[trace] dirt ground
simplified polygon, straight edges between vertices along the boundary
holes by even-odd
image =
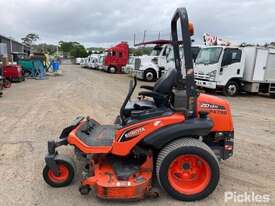
[[[0,176],[1,180],[0,187],[0,205],[49,205],[54,206],[73,205],[82,206],[90,205],[134,205],[138,204],[149,205],[238,205],[232,201],[224,203],[224,192],[229,191],[241,193],[246,192],[253,192],[257,194],[269,194],[273,200],[269,204],[275,206],[275,100],[267,97],[244,95],[234,98],[227,98],[230,102],[232,107],[235,129],[235,153],[232,158],[221,163],[221,177],[219,185],[212,195],[201,201],[193,203],[184,203],[174,200],[162,192],[160,198],[153,200],[148,198],[144,201],[127,203],[103,201],[96,199],[92,194],[82,197],[78,191],[80,173],[79,169],[72,185],[68,187],[55,189],[45,184],[41,175],[44,164],[44,157],[47,147],[47,140],[56,138],[64,127],[77,115],[89,115],[102,123],[112,123],[118,112],[121,104],[127,92],[129,79],[128,75],[114,75],[92,70],[82,69],[78,66],[63,66],[63,76],[50,76],[45,80],[28,80],[22,83],[12,85],[10,89],[4,91],[4,95],[0,100]],[[73,157],[73,151],[71,147],[63,148],[61,152]],[[77,162],[78,169],[82,163]]]

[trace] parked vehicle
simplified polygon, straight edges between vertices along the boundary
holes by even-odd
[[[112,47],[107,50],[107,54],[105,58],[104,59],[104,70],[111,73],[121,73],[122,71],[122,67],[126,65],[128,63],[129,53],[129,47],[127,42],[122,42]]]
[[[98,63],[97,68],[99,70],[103,70],[104,64],[104,59],[106,55],[107,54],[100,54],[98,59]]]
[[[89,58],[90,57],[87,57],[83,58],[83,61],[81,65],[83,68],[88,68]]]
[[[131,73],[134,68],[135,57],[133,56],[129,56],[128,62],[124,67],[123,65],[122,71],[127,74],[131,74]]]
[[[154,81],[159,78],[161,77],[161,75],[168,71],[169,68],[173,68],[174,67],[173,52],[173,48],[170,40],[155,40],[157,41],[142,42],[144,43],[136,44],[136,46],[142,45],[155,44],[156,44],[153,49],[150,55],[149,56],[145,55],[140,57],[136,57],[135,60],[134,71],[133,69],[132,75],[138,77],[136,78],[141,79],[147,81]],[[196,54],[198,53],[199,47],[195,47],[193,48],[192,49],[192,57],[196,59]],[[172,58],[173,59],[169,60],[168,59],[169,54]]]
[[[80,65],[82,57],[81,59],[80,57],[75,59],[75,64],[76,64]]]
[[[24,74],[22,69],[20,65],[14,64],[8,64],[10,65],[3,66],[3,76],[8,80],[12,82],[20,82],[25,80]]]
[[[85,63],[85,58],[81,58],[80,62],[80,66],[83,67],[84,67]]]
[[[132,76],[136,76],[139,80],[140,79],[148,81],[154,81],[160,77],[161,75],[161,71],[165,69],[166,63],[166,56],[170,41],[162,40],[156,40],[158,41],[153,41],[145,42],[138,44],[134,45],[137,46],[144,45],[155,44],[152,51],[150,55],[146,55],[140,56],[135,58],[134,69],[132,72]]]
[[[97,68],[98,64],[98,55],[93,54],[95,55],[90,55],[88,58],[88,68],[95,69]]]
[[[167,71],[175,66],[173,64],[174,60],[174,54],[172,49],[169,49],[169,51],[167,53],[166,59],[167,63],[165,69],[161,71],[162,73],[163,76],[165,74],[163,73],[169,72]],[[201,46],[191,46],[192,56],[193,63],[194,63],[200,50]],[[182,58],[183,54],[183,49],[181,45],[179,48],[180,52],[180,55]],[[183,66],[182,64],[182,73],[185,74],[184,64]]]
[[[271,48],[254,46],[244,47],[222,46],[207,46],[202,48],[197,57],[195,67],[195,72],[196,84],[200,87],[215,90],[222,90],[226,96],[236,96],[242,91],[254,93],[268,93],[274,96],[275,94],[275,48]]]

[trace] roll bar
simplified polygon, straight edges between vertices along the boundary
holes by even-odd
[[[177,76],[176,89],[180,90],[184,90],[186,85],[187,105],[186,103],[187,108],[185,108],[195,116],[196,102],[197,92],[194,77],[194,73],[192,55],[191,45],[191,41],[189,29],[189,23],[188,16],[186,8],[178,8],[175,13],[171,21],[171,26],[172,42],[174,54],[175,64],[178,74]],[[182,40],[184,55],[184,60],[186,73],[185,82],[183,79],[181,68],[182,64],[180,56],[178,40],[178,30],[177,25],[179,19],[180,23],[181,30]]]

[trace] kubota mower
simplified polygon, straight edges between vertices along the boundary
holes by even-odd
[[[120,110],[120,114],[113,125],[102,125],[92,118],[77,117],[71,124],[62,131],[58,141],[48,141],[48,153],[45,158],[46,165],[43,171],[44,180],[53,187],[61,187],[69,185],[73,180],[75,173],[75,167],[73,162],[70,158],[59,155],[56,149],[63,145],[72,145],[75,149],[75,154],[85,160],[86,164],[81,173],[80,193],[84,195],[93,189],[97,197],[105,199],[140,199],[152,194],[152,181],[155,176],[162,189],[174,198],[186,201],[191,201],[203,199],[213,192],[219,181],[220,172],[219,167],[219,160],[229,158],[233,153],[233,140],[234,132],[230,107],[227,101],[216,97],[198,93],[194,81],[193,66],[188,18],[185,8],[178,8],[172,18],[171,25],[175,65],[175,69],[171,69],[157,81],[153,87],[147,86],[140,86],[146,91],[142,91],[138,94],[143,97],[135,101],[130,100],[136,85],[136,81],[130,81],[129,92]],[[180,20],[184,53],[183,61],[181,61],[178,43],[177,22]],[[184,62],[186,70],[184,79],[181,72],[182,62]]]

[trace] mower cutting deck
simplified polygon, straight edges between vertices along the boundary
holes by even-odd
[[[175,64],[175,69],[171,69],[158,80],[153,87],[141,86],[144,90],[138,94],[142,97],[135,101],[130,100],[137,84],[136,78],[130,81],[129,92],[121,107],[119,116],[115,119],[115,125],[103,125],[90,118],[78,117],[67,127],[63,130],[58,141],[48,141],[48,153],[45,158],[46,165],[43,171],[44,180],[53,187],[61,187],[69,185],[73,180],[75,173],[75,167],[72,159],[58,155],[57,148],[63,145],[72,145],[75,149],[75,154],[86,161],[86,165],[82,170],[79,190],[81,194],[87,195],[93,187],[97,197],[105,199],[121,199],[125,200],[142,199],[149,195],[158,196],[157,193],[152,192],[152,180],[155,175],[158,182],[162,189],[172,197],[180,200],[191,201],[203,199],[214,191],[219,181],[220,172],[218,159],[227,159],[232,156],[234,132],[229,103],[225,100],[211,96],[197,93],[194,80],[191,44],[187,12],[184,8],[179,8],[172,19],[171,26]],[[181,61],[178,44],[177,23],[180,19],[184,52],[184,62],[186,70],[186,75],[183,79],[181,72]]]

